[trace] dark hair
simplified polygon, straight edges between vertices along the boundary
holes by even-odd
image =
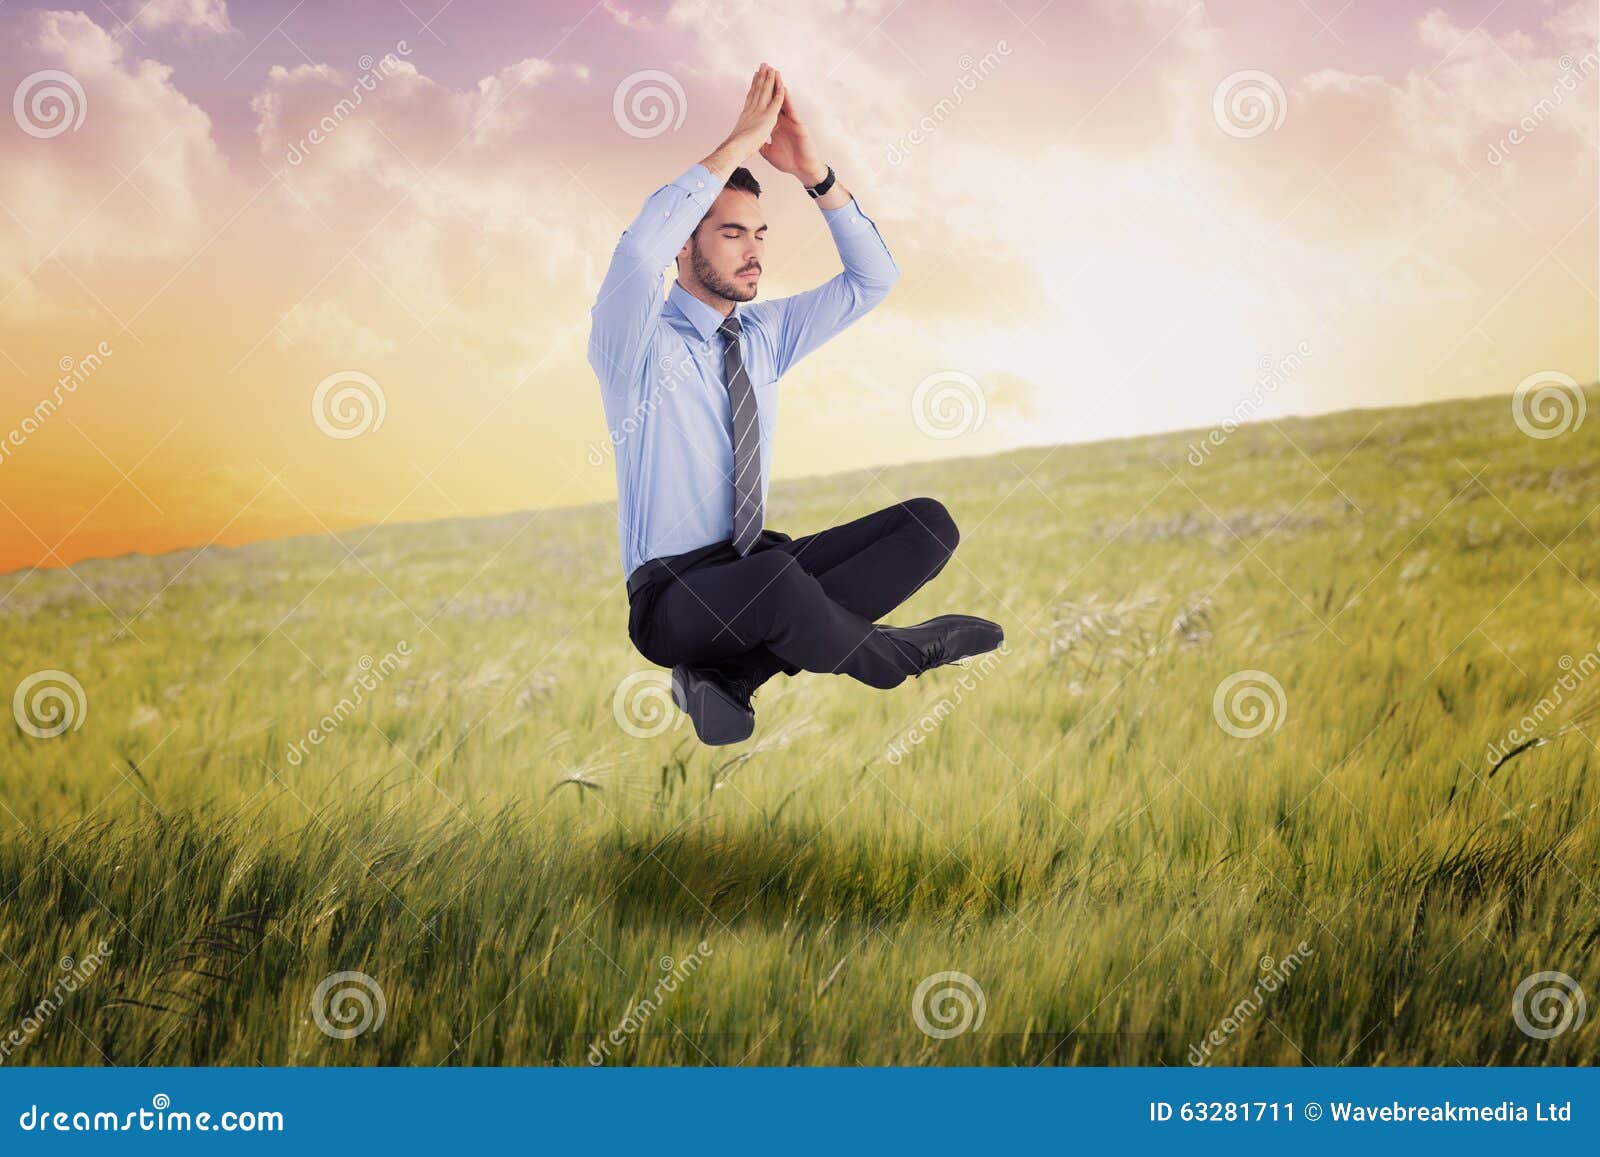
[[[734,170],[725,184],[725,188],[732,188],[751,193],[758,198],[761,193],[760,185],[752,173],[746,168],[741,166]]]
[[[750,193],[759,198],[761,191],[759,183],[755,176],[746,168],[742,166],[735,168],[725,183],[724,188],[731,188]],[[697,245],[699,228],[710,215],[709,209],[697,224],[690,238],[691,243]]]

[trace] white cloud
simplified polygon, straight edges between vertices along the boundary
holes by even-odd
[[[602,0],[601,7],[614,22],[620,26],[638,29],[648,29],[652,27],[652,23],[650,19],[623,7],[614,0]]]
[[[278,325],[275,335],[277,349],[288,350],[310,344],[320,354],[330,354],[345,361],[358,363],[375,359],[393,352],[395,343],[356,321],[341,301],[323,301],[315,304],[302,302],[295,305]]]
[[[226,0],[135,0],[138,9],[131,22],[135,28],[158,31],[174,28],[188,35],[229,35],[235,31],[230,22]]]

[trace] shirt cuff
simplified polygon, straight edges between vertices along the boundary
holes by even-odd
[[[703,164],[697,163],[673,180],[671,184],[682,190],[693,200],[708,208],[722,189],[710,171]]]
[[[824,207],[821,211],[830,229],[836,236],[859,233],[872,228],[871,222],[861,211],[853,195],[845,205],[829,209]]]

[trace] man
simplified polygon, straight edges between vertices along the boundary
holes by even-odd
[[[959,539],[955,523],[937,500],[919,497],[798,540],[763,525],[776,420],[776,383],[793,364],[882,301],[900,273],[876,229],[818,155],[777,70],[763,64],[756,72],[733,131],[713,153],[650,196],[616,247],[593,312],[588,356],[600,382],[616,454],[620,542],[630,604],[629,635],[641,655],[672,670],[674,701],[690,716],[702,743],[740,742],[753,732],[753,691],[770,676],[808,671],[844,674],[886,689],[932,668],[999,647],[1002,629],[988,620],[949,614],[906,629],[873,625],[943,569]],[[760,185],[742,163],[758,150],[775,169],[798,178],[827,220],[845,270],[830,281],[805,293],[754,305],[767,230],[759,205]],[[663,305],[660,272],[675,259],[678,276]]]

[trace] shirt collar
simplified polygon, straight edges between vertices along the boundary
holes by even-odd
[[[678,281],[674,280],[668,294],[668,299],[694,328],[702,341],[709,341],[717,332],[724,320],[724,315],[686,291]],[[733,316],[739,316],[742,324],[742,316],[739,312],[738,303],[734,303]]]

